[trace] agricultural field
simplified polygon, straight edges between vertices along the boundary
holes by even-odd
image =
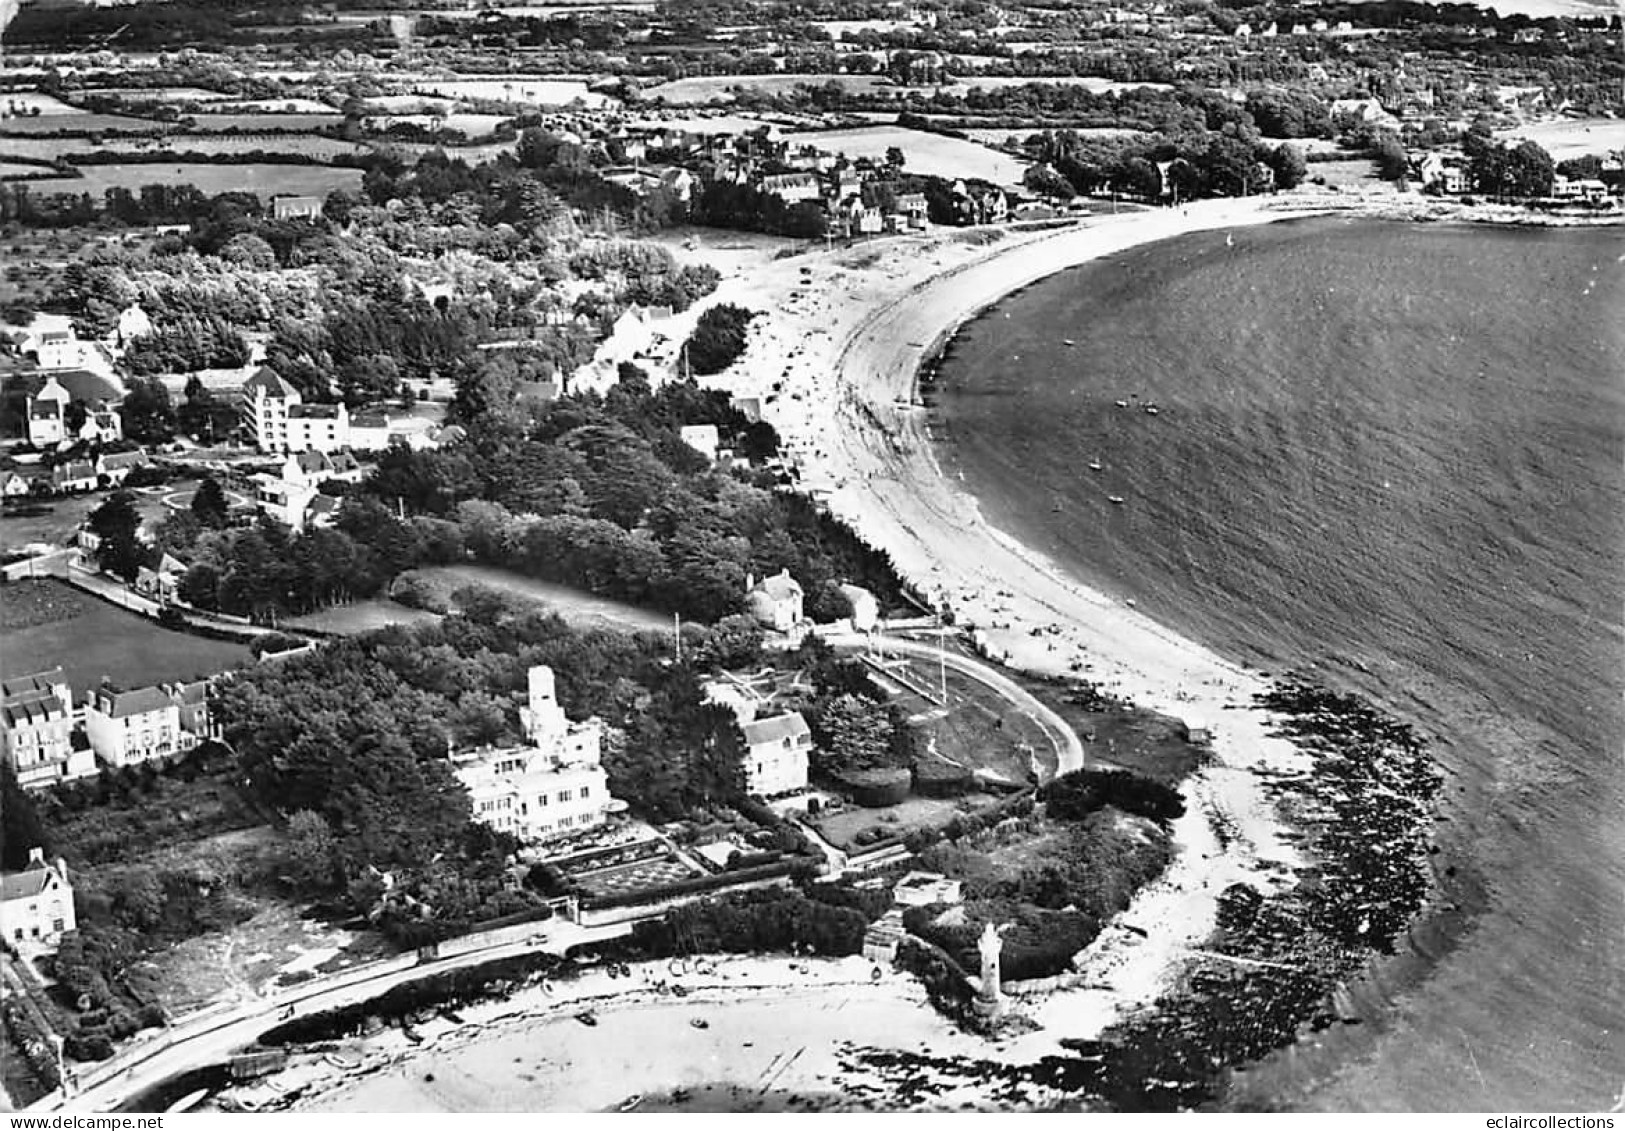
[[[895,126],[877,126],[862,129],[798,133],[794,138],[833,152],[843,152],[850,158],[865,157],[882,162],[889,147],[903,150],[906,172],[952,178],[976,178],[1002,185],[1019,184],[1025,167],[1022,162],[977,143]]]
[[[481,138],[493,134],[500,125],[513,119],[507,115],[451,112],[443,115],[424,113],[392,113],[387,116],[370,120],[370,125],[376,129],[385,130],[398,123],[410,123],[429,130],[444,128],[457,132],[468,138]]]
[[[86,114],[84,110],[66,103],[54,96],[33,91],[8,92],[0,102],[0,115],[7,117],[18,115],[38,115],[42,117]]]
[[[590,91],[585,81],[538,80],[521,77],[480,80],[428,81],[419,84],[421,91],[451,99],[479,99],[549,106],[565,106],[577,101],[588,107],[605,107],[613,104],[614,100],[604,95]]]
[[[120,609],[51,578],[0,584],[0,630],[7,642],[0,652],[0,678],[9,678],[61,665],[74,692],[81,694],[97,685],[104,676],[125,687],[141,687],[160,682],[200,678],[243,664],[251,659],[247,646],[168,630],[138,614]]]
[[[253,192],[264,199],[274,195],[322,195],[338,189],[359,189],[362,170],[312,165],[243,164],[174,164],[164,163],[85,166],[79,178],[57,178],[38,182],[37,191],[83,193],[98,197],[111,187],[135,189],[148,184],[191,184],[208,196],[231,191]]]
[[[98,153],[112,149],[121,150],[152,149],[157,143],[156,138],[146,137],[116,140],[111,144],[99,144],[89,138],[78,136],[24,137],[0,137],[0,158],[19,158],[49,161],[84,153]]]
[[[1625,148],[1625,121],[1610,119],[1579,119],[1531,123],[1498,134],[1501,139],[1533,140],[1547,150],[1556,162],[1587,155],[1602,156]]]
[[[328,137],[299,134],[271,134],[246,136],[188,135],[169,135],[157,148],[164,151],[182,154],[225,155],[261,152],[308,156],[324,160],[361,155],[371,151],[363,144]]]
[[[1339,188],[1352,188],[1366,190],[1393,190],[1392,183],[1381,180],[1375,162],[1365,158],[1355,158],[1350,160],[1318,161],[1308,165],[1307,179],[1311,183],[1323,183],[1328,186]]]
[[[670,105],[701,105],[709,103],[735,101],[735,91],[744,90],[773,94],[791,91],[800,86],[816,87],[832,82],[846,89],[864,91],[896,88],[889,78],[871,75],[859,76],[835,74],[772,74],[768,75],[729,75],[680,79],[650,87],[643,92],[645,100],[665,102]]]
[[[1070,85],[1083,86],[1093,94],[1114,93],[1138,89],[1171,89],[1167,84],[1148,82],[1119,82],[1091,76],[1065,76],[1038,78],[1011,76],[988,76],[973,78],[941,86],[936,89],[952,95],[963,95],[974,89],[993,90],[1039,83],[1054,85]]]
[[[153,102],[200,102],[223,101],[229,98],[227,94],[198,87],[157,87],[153,88],[131,87],[108,87],[86,92],[134,101]]]
[[[324,102],[298,97],[288,97],[256,100],[223,101],[210,108],[225,113],[319,114],[331,113],[336,108]]]
[[[658,115],[640,117],[627,121],[628,128],[643,129],[670,129],[696,133],[742,133],[771,124],[764,119],[730,114],[670,116]],[[890,115],[887,120],[894,120],[896,115]]]
[[[41,177],[50,174],[51,170],[36,165],[15,163],[0,160],[0,180],[4,180]]]
[[[80,135],[106,131],[118,131],[127,133],[146,132],[160,132],[168,128],[167,124],[148,119],[122,115],[72,111],[65,113],[0,119],[0,133],[29,135],[74,134]]]
[[[409,608],[394,601],[381,598],[332,607],[319,612],[284,620],[283,626],[291,629],[351,635],[355,635],[395,625],[415,625],[438,621],[440,615],[429,611]]]
[[[276,113],[218,113],[212,112],[201,112],[191,116],[193,132],[237,131],[250,132],[311,132],[341,123],[344,119],[337,112],[280,114]]]

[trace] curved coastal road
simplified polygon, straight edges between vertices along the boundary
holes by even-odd
[[[571,947],[629,933],[632,920],[592,928],[556,921],[527,925],[531,936],[509,941],[498,941],[422,965],[411,954],[307,982],[274,996],[197,1016],[158,1033],[146,1045],[137,1045],[82,1074],[80,1088],[66,1100],[58,1091],[28,1107],[27,1112],[110,1112],[134,1095],[186,1071],[224,1060],[285,1020],[281,1013],[292,1006],[295,1016],[317,1013],[369,1000],[401,984],[447,970],[538,952],[562,954]],[[530,940],[545,931],[546,938],[538,944]]]

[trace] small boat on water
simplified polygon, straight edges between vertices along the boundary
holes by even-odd
[[[1144,406],[1144,411],[1149,415],[1157,416],[1160,410],[1155,403],[1149,403]]]
[[[620,1112],[629,1112],[635,1109],[641,1104],[643,1097],[639,1094],[634,1094],[622,1102],[617,1109]]]
[[[595,1027],[599,1023],[595,1013],[590,1010],[584,1010],[575,1014],[574,1017],[577,1021],[589,1027]]]
[[[1088,466],[1090,470],[1098,472],[1103,470],[1103,465],[1098,461],[1092,461]]]
[[[1067,339],[1063,339],[1066,346],[1070,347],[1075,345],[1075,340],[1068,338]]]
[[[691,1026],[697,1029],[704,1030],[710,1028],[707,1019],[697,1017],[690,1020]]]
[[[1124,497],[1113,495],[1108,497],[1108,501],[1115,505],[1123,505],[1125,501]]]
[[[1129,407],[1129,402],[1125,399],[1118,399],[1115,403],[1118,408],[1125,408]]]

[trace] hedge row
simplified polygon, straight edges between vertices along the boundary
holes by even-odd
[[[789,876],[806,877],[817,873],[818,863],[809,859],[799,857],[794,859],[754,868],[723,872],[629,892],[583,898],[582,908],[593,910],[660,902],[683,895],[723,889],[748,883]]]

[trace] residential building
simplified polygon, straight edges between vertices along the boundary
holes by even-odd
[[[172,604],[179,600],[178,592],[179,586],[188,569],[188,565],[166,552],[162,556],[157,568],[140,567],[134,586],[136,591],[165,605]]]
[[[35,788],[96,773],[95,756],[88,750],[74,750],[72,742],[73,720],[73,697],[61,667],[0,682],[0,756],[11,766],[23,788]]]
[[[85,729],[97,758],[108,766],[116,768],[170,755],[182,749],[178,708],[167,692],[158,686],[120,692],[105,682],[90,694],[85,711]]]
[[[163,689],[175,705],[180,731],[178,741],[182,749],[187,749],[201,742],[220,737],[220,728],[212,717],[208,700],[208,680],[197,680],[190,682],[179,682],[163,685]]]
[[[340,452],[330,456],[321,452],[307,451],[286,456],[279,474],[262,473],[255,475],[255,502],[261,513],[297,531],[309,525],[327,525],[343,500],[320,493],[320,484],[329,479],[358,480],[362,471],[350,453]]]
[[[302,402],[299,391],[268,366],[261,366],[245,383],[242,389],[246,419],[255,444],[263,451],[279,452],[288,450],[288,410]]]
[[[889,910],[870,926],[864,935],[861,952],[862,957],[872,962],[889,964],[895,961],[899,947],[908,934],[901,910],[894,908]]]
[[[812,743],[810,728],[799,711],[744,723],[741,727],[747,744],[745,763],[747,793],[763,797],[769,797],[805,790],[808,780],[809,759]]]
[[[757,582],[747,574],[747,605],[751,613],[763,627],[789,633],[803,620],[803,588],[786,570]]]
[[[271,201],[274,219],[279,220],[304,219],[320,219],[323,215],[324,201],[322,197],[310,195],[284,195],[272,197]]]
[[[716,461],[720,440],[717,426],[713,424],[686,425],[679,428],[679,436],[683,443],[701,454],[708,460]]]
[[[88,460],[69,461],[54,468],[51,477],[52,486],[57,492],[66,493],[94,490],[99,486],[99,477],[95,464]]]
[[[39,391],[28,396],[26,401],[27,437],[30,444],[37,448],[52,447],[62,442],[67,437],[66,410],[71,398],[65,387],[53,376],[49,376]]]
[[[838,589],[845,596],[852,610],[850,618],[854,631],[867,632],[872,631],[879,623],[879,610],[878,601],[871,592],[862,587],[849,584],[841,584]]]
[[[762,176],[760,183],[761,192],[777,195],[787,204],[821,199],[822,193],[818,177],[814,173],[799,172]]]
[[[149,462],[145,452],[136,451],[105,454],[99,457],[96,465],[99,476],[106,479],[111,486],[120,486],[133,471],[147,466]]]
[[[27,495],[31,489],[30,480],[17,473],[4,469],[0,474],[0,497],[12,498]]]
[[[47,862],[42,848],[33,848],[24,870],[0,873],[0,940],[21,956],[32,958],[55,951],[65,933],[76,927],[73,891],[66,863],[62,858]]]
[[[115,376],[115,362],[107,348],[101,342],[84,340],[71,336],[66,338],[53,338],[43,341],[35,352],[38,366],[42,371],[81,370],[94,374],[99,379],[110,380]]]
[[[73,337],[75,332],[71,316],[36,312],[26,326],[7,327],[9,339],[15,352],[20,355],[37,354],[42,344],[50,341],[63,340]]]
[[[290,405],[287,410],[286,425],[287,429],[286,450],[300,452],[312,450],[325,453],[334,452],[349,446],[350,417],[344,404],[307,404],[299,403]]]
[[[529,669],[527,704],[520,712],[529,745],[455,752],[451,756],[454,772],[469,793],[475,819],[528,841],[539,841],[587,830],[603,823],[611,798],[601,760],[602,730],[598,719],[570,722],[556,700],[555,678],[551,668],[540,665]]]
[[[113,344],[125,349],[136,338],[152,334],[154,327],[150,317],[138,303],[134,303],[119,313],[112,337]]]
[[[900,906],[924,906],[961,903],[963,896],[963,883],[959,880],[950,879],[939,873],[916,871],[907,874],[894,888],[893,895],[895,903]]]

